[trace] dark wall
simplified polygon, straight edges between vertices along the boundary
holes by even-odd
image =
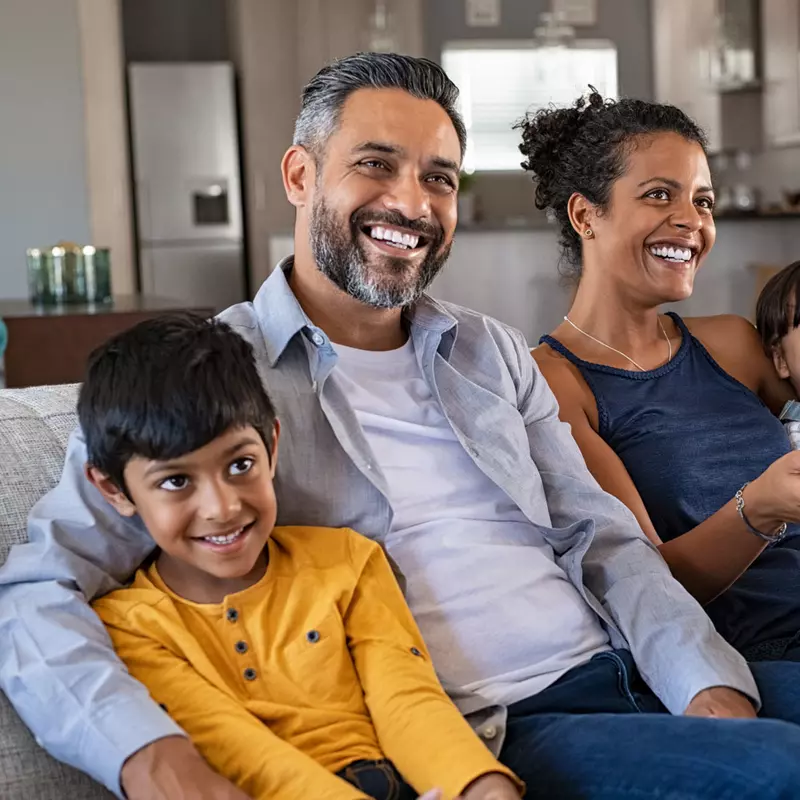
[[[228,34],[228,23],[225,0],[122,0],[122,14],[123,38],[127,62],[221,61],[231,58]]]

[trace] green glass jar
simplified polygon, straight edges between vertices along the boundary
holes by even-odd
[[[79,245],[71,244],[61,244],[59,249],[64,250],[62,270],[62,302],[72,304],[86,302],[86,277],[83,250]]]
[[[111,303],[110,249],[106,248],[96,248],[90,245],[82,248],[82,253],[84,262],[86,282],[86,302],[101,303]]]
[[[65,250],[60,245],[39,250],[39,290],[38,303],[50,305],[61,303],[64,297],[64,262]]]
[[[31,248],[26,251],[27,261],[29,296],[31,304],[38,305],[43,302],[44,290],[44,277],[42,261],[42,251],[38,248]]]

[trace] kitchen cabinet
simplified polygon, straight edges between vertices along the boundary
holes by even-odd
[[[672,104],[680,108],[697,122],[707,133],[711,152],[722,150],[722,106],[720,93],[712,81],[715,44],[717,40],[719,0],[652,0],[655,93],[657,102]]]
[[[764,37],[764,62],[765,110],[764,123],[768,145],[776,147],[800,145],[800,0],[762,0],[762,25]]]

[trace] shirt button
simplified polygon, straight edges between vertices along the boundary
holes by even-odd
[[[248,681],[252,681],[256,679],[257,675],[256,670],[252,668],[245,669],[243,674],[245,679]]]
[[[413,646],[410,650],[411,654],[418,657],[422,655],[418,648],[414,647]]]
[[[248,644],[244,641],[237,641],[235,645],[235,649],[237,653],[244,654],[248,652]]]
[[[492,725],[488,725],[482,729],[480,734],[483,738],[487,740],[491,740],[496,737],[498,732],[496,726]]]
[[[317,643],[320,639],[320,633],[316,630],[307,631],[306,638],[309,643],[313,644]]]
[[[232,623],[237,621],[239,616],[238,611],[233,608],[229,608],[226,613],[226,617],[228,621],[232,622]]]
[[[320,347],[325,344],[325,339],[320,333],[316,332],[311,337],[314,344]]]

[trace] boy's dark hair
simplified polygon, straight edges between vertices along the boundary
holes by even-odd
[[[765,284],[757,300],[756,317],[756,325],[764,348],[767,354],[792,330],[800,325],[800,261],[796,261],[778,272]]]
[[[529,115],[515,126],[522,134],[521,153],[526,157],[521,166],[531,174],[536,185],[535,204],[538,209],[547,210],[554,216],[559,228],[562,254],[562,271],[565,277],[578,281],[581,275],[582,241],[569,220],[568,203],[573,193],[578,193],[604,211],[609,205],[612,186],[625,172],[628,157],[640,138],[660,133],[675,133],[706,148],[706,138],[702,130],[682,111],[674,106],[627,98],[616,101],[604,98],[591,86],[588,99],[580,98],[569,108],[558,108],[549,106]]]
[[[126,491],[123,474],[128,461],[135,456],[161,461],[176,458],[203,447],[230,428],[250,426],[256,429],[270,452],[275,413],[256,368],[252,347],[227,324],[190,313],[165,315],[145,321],[115,336],[91,354],[78,402],[78,415],[86,442],[89,463],[108,476],[121,490]]]

